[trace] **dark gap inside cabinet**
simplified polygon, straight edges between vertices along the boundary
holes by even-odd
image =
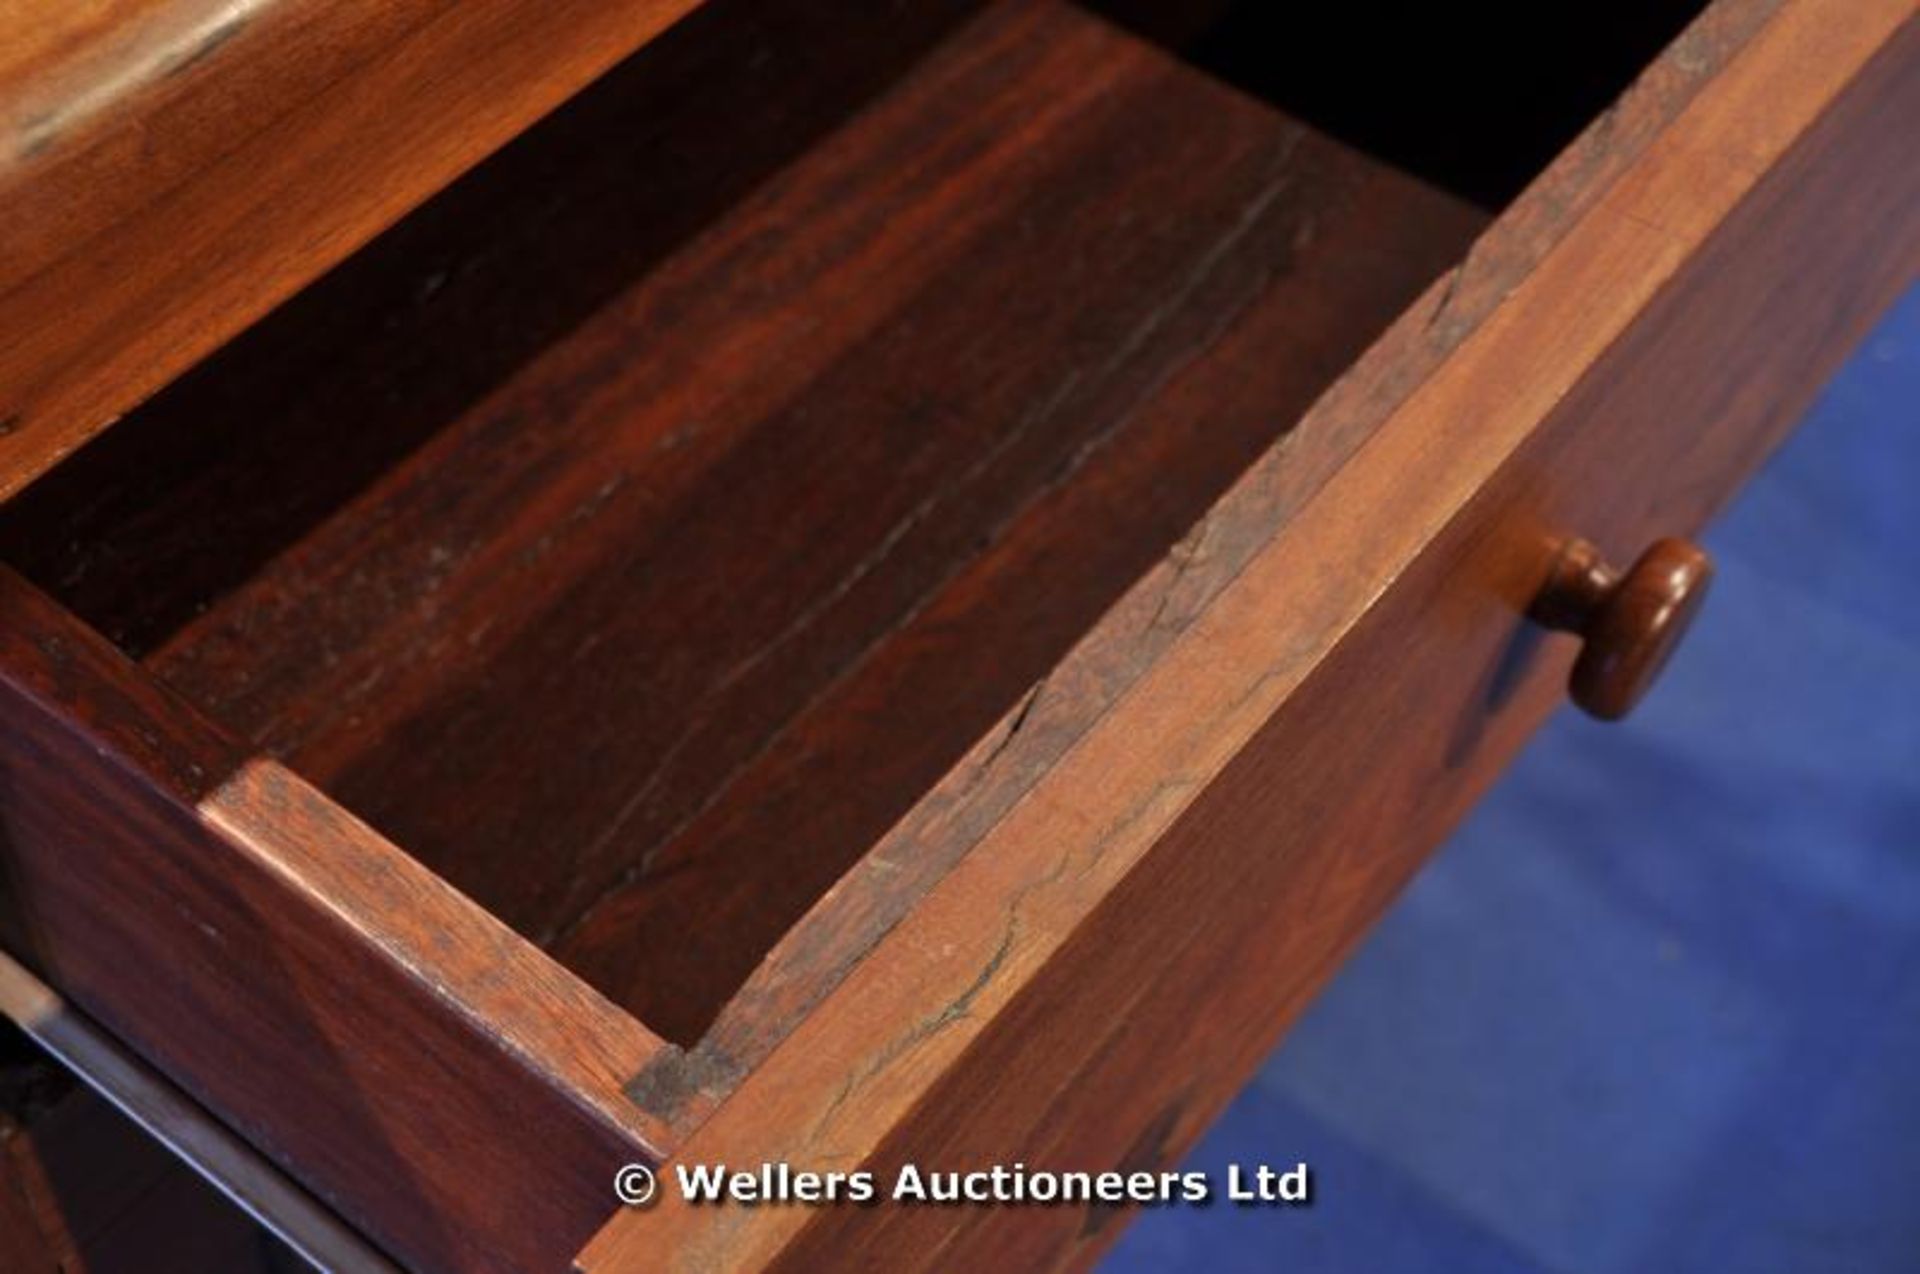
[[[1706,8],[1706,0],[1619,0],[1605,5],[1499,0],[1435,3],[1431,0],[1344,0],[1340,3],[1276,3],[1272,0],[1093,0],[1093,9],[1179,52],[1186,60],[1325,132],[1494,212],[1510,201]]]
[[[1206,50],[1250,39],[1179,9],[1103,16],[1058,2],[811,5],[803,0],[716,0],[77,454],[0,513],[5,558],[231,730],[280,758],[667,1037],[690,1044],[797,919],[991,727],[1470,242],[1494,199],[1549,156],[1545,142],[1487,135],[1484,174],[1406,172],[1414,159],[1305,94],[1291,115],[1287,75],[1242,88],[1237,67],[1269,48],[1282,68],[1305,56],[1275,29],[1221,62]],[[1345,105],[1364,115],[1381,86],[1356,56]]]

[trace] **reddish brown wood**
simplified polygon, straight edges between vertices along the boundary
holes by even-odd
[[[1607,549],[1696,525],[1770,447],[1877,313],[1920,273],[1920,168],[1901,161],[1909,143],[1882,124],[1920,109],[1920,37],[1903,2],[1867,7],[1797,0],[1615,185],[1533,275],[1220,592],[1144,676],[868,955],[678,1151],[685,1160],[877,1167],[1021,1161],[1063,1167],[1161,1163],[1179,1154],[1419,861],[1556,699],[1571,649],[1532,637],[1523,613],[1550,569],[1562,526],[1583,526]],[[1113,1218],[1079,1209],[692,1209],[668,1197],[657,1209],[620,1216],[582,1257],[586,1268],[812,1268],[826,1260],[904,1268],[1081,1268],[1114,1233]],[[1208,521],[1233,518],[1242,487]]]
[[[30,0],[11,6],[0,40],[0,198],[8,212],[0,257],[0,499],[11,493],[686,12],[696,1],[400,0],[371,5],[324,0]]]
[[[847,597],[900,590],[868,647],[832,673],[700,810],[678,825],[561,937],[555,955],[677,1040],[696,1040],[769,948],[1002,714],[1016,706],[1102,611],[1175,542],[1204,507],[1465,244],[1482,218],[1110,36],[1079,55],[1072,81],[1114,75],[1097,127],[1034,141],[1050,170],[1007,225],[993,225],[862,351],[860,377],[889,387],[857,393],[836,379],[801,403],[855,435],[880,428],[901,393],[945,404],[943,424],[992,462],[921,489],[912,524],[894,523],[875,547],[886,555]],[[981,23],[942,55],[999,61],[1007,30]],[[1086,20],[1064,10],[1036,38],[1091,43]],[[666,782],[700,793],[704,782],[689,765],[667,771]],[[918,111],[913,85],[891,111]],[[677,920],[690,915],[707,922],[693,935]],[[1119,166],[1087,163],[1097,147]]]
[[[690,1123],[772,1050],[923,896],[1056,766],[1338,469],[1500,305],[1726,62],[1766,20],[1772,3],[1718,3],[1475,244],[1467,260],[1435,285],[1299,421],[1282,446],[1267,451],[1237,483],[1232,500],[1218,507],[1135,586],[1043,681],[1031,687],[958,765],[782,939],[698,1045],[684,1054],[666,1054],[634,1086],[648,1106]],[[1246,323],[1249,351],[1224,341],[1213,363],[1257,362],[1275,336]],[[1184,437],[1181,397],[1165,395],[1174,437]],[[1251,392],[1233,410],[1264,410]]]
[[[1613,568],[1589,541],[1574,539],[1561,549],[1542,589],[1530,607],[1530,617],[1547,628],[1578,634],[1584,643],[1568,679],[1571,701],[1596,718],[1614,721],[1626,715],[1652,687],[1692,623],[1706,597],[1713,574],[1712,560],[1696,544],[1666,537],[1652,544],[1624,573]]]
[[[5,945],[413,1267],[518,1270],[553,1265],[586,1235],[603,1209],[610,1172],[622,1161],[654,1155],[646,1121],[618,1097],[618,1078],[657,1051],[660,1043],[307,787],[271,763],[253,762],[99,639],[9,573],[0,575],[0,784],[4,793]]]
[[[0,547],[7,561],[128,652],[144,657],[339,511],[343,505],[677,251],[878,94],[966,12],[972,0],[928,0],[886,20],[854,24],[830,42],[811,38],[819,23],[808,0],[713,0],[176,382],[0,509]]]
[[[1660,111],[1623,110],[1155,567],[1146,566],[1247,458],[1282,434],[1472,216],[1071,12],[1010,4],[942,42],[898,84],[889,72],[841,94],[829,62],[808,62],[797,101],[808,124],[736,171],[691,177],[699,205],[679,220],[618,163],[612,191],[505,199],[506,254],[558,239],[495,294],[485,257],[456,256],[369,303],[345,284],[307,312],[333,350],[367,350],[390,318],[406,338],[344,374],[299,424],[304,443],[276,461],[205,407],[325,393],[329,360],[281,334],[210,368],[149,439],[208,485],[171,490],[124,467],[104,488],[106,539],[42,559],[78,565],[60,592],[129,597],[124,581],[152,578],[165,595],[134,609],[131,665],[15,579],[0,590],[4,811],[27,914],[7,930],[39,946],[43,968],[409,1258],[422,1265],[543,1264],[606,1203],[611,1155],[864,1163],[1004,1158],[1153,1163],[1175,1154],[1544,709],[1568,653],[1521,636],[1520,617],[1568,528],[1612,552],[1692,525],[1776,434],[1800,395],[1903,278],[1912,276],[1912,167],[1863,113],[1909,111],[1909,80],[1787,150],[1902,15],[1873,0],[1837,21],[1828,0],[1800,0],[1678,123],[1660,130],[1713,60],[1676,55]],[[1114,1217],[1050,1214],[658,1212],[622,1220],[586,1255],[590,1267],[1087,1262]],[[487,899],[689,1040],[776,939],[780,944],[699,1048],[682,1057],[485,917],[285,769],[226,742],[146,673],[159,672],[370,809],[419,823],[408,849],[498,891]],[[277,472],[283,490],[368,406],[411,431],[343,444],[285,522],[249,475]],[[537,334],[503,337],[481,374],[451,370],[541,282],[575,269]],[[519,151],[522,175],[570,172],[594,127]],[[186,565],[100,587],[103,542]],[[202,536],[195,491],[236,492],[241,526],[272,533]],[[411,312],[451,287],[471,325],[439,346]],[[621,241],[624,213],[663,218],[596,286],[596,248]],[[412,242],[472,245],[445,209],[489,207],[455,191]],[[941,36],[946,14],[887,48],[896,71]],[[652,155],[671,155],[697,116],[668,120]],[[558,846],[557,863],[527,875],[527,846]],[[172,546],[144,548],[140,528],[168,528]]]
[[[558,119],[557,155],[511,154],[515,184],[478,174],[468,188],[540,222],[511,232],[604,289],[607,257],[627,251],[633,275],[499,386],[471,401],[434,381],[471,374],[472,351],[415,326],[433,345],[356,386],[416,447],[341,496],[336,510],[161,644],[149,666],[209,712],[270,749],[661,1031],[691,1042],[792,923],[1007,709],[1414,294],[1461,252],[1482,218],[1200,77],[1148,46],[1062,5],[1015,4],[975,21],[802,159],[747,195],[730,167],[698,169],[714,120],[684,106],[658,135],[672,175],[740,201],[690,243],[669,252],[682,212],[644,156],[608,173],[621,199],[581,198],[558,228],[551,198],[530,201],[524,180],[586,142]],[[170,545],[205,542],[279,485],[218,478],[233,500],[186,509],[208,471],[141,507],[118,493],[146,481],[120,437],[150,433],[136,418],[103,444],[131,475],[35,497],[39,510],[122,508],[111,545],[34,568],[82,598],[115,595],[157,613],[188,609],[130,580]],[[281,433],[223,408],[266,385],[283,402],[293,350],[327,406],[295,415],[310,455],[337,452],[338,416],[363,414],[330,359],[286,335],[203,375],[185,402],[278,449],[289,483],[305,471]],[[482,257],[457,288],[500,322],[541,282],[513,253]],[[840,79],[804,60],[778,89],[808,118],[845,115]],[[665,90],[638,88],[587,116],[603,143],[651,108]],[[31,509],[13,518],[15,543],[57,558],[71,540]],[[703,64],[668,38],[642,61],[674,87]],[[155,406],[177,434],[199,424],[172,396]],[[932,17],[898,39],[897,62],[918,52]],[[137,643],[160,624],[107,615]],[[408,419],[381,399],[396,388],[416,408]],[[490,209],[465,197],[467,234]],[[380,327],[364,315],[321,336]]]

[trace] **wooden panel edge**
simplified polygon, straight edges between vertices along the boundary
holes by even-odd
[[[252,758],[198,803],[199,812],[209,823],[403,969],[441,1003],[575,1100],[627,1135],[656,1159],[673,1143],[668,1128],[636,1107],[623,1091],[623,1080],[634,1071],[678,1050],[297,775],[272,759]]]
[[[1082,738],[1374,430],[1475,331],[1590,207],[1774,13],[1779,0],[1718,0],[1478,240],[1465,261],[1434,284],[1234,487],[1161,565],[1150,571],[1000,723],[786,935],[695,1048],[663,1055],[629,1086],[635,1100],[684,1132],[691,1129],[820,1002],[921,896]]]
[[[1883,121],[1920,116],[1920,25],[1908,25],[1740,205],[1359,622],[1050,958],[886,1137],[870,1162],[883,1182],[903,1163],[963,1168],[1016,1157],[1047,1168],[1172,1167],[1447,831],[1491,783],[1534,726],[1565,699],[1575,641],[1548,635],[1523,617],[1570,529],[1625,561],[1661,534],[1693,532],[1753,472],[1884,311],[1920,276],[1920,167],[1907,162],[1913,145]],[[975,1266],[1086,1268],[1131,1215],[1121,1208],[1024,1209],[1007,1215],[908,1207],[818,1214],[776,1264],[804,1271],[828,1256],[860,1268],[877,1257],[902,1270]],[[1581,854],[1571,847],[1514,845],[1516,853]]]
[[[168,381],[694,8],[698,0],[543,5],[501,0],[365,10],[363,6],[280,0],[266,5],[180,7],[181,14],[143,15],[127,47],[59,61],[46,70],[52,82],[15,84],[3,118],[15,135],[0,139],[0,181],[32,252],[0,254],[0,323],[11,336],[0,352],[0,499],[4,499]],[[121,32],[90,33],[92,44],[113,45]],[[112,204],[112,214],[88,212],[93,198]]]
[[[686,1162],[791,1160],[840,1166],[864,1162],[1254,736],[1326,660],[1577,382],[1911,14],[1905,0],[1793,0],[1440,369],[1213,601],[1144,678],[880,945],[681,1147]],[[806,1209],[694,1209],[667,1198],[652,1212],[619,1214],[580,1255],[583,1270],[656,1268],[664,1251],[676,1268],[757,1268],[774,1262],[810,1221]],[[1142,737],[1161,741],[1150,757],[1133,746]]]
[[[334,1207],[416,1268],[521,1268],[571,1250],[606,1214],[613,1172],[622,1162],[658,1159],[665,1133],[625,1103],[616,1078],[665,1045],[296,778],[247,756],[110,646],[8,571],[0,574],[0,867],[5,873],[5,932],[15,955]]]

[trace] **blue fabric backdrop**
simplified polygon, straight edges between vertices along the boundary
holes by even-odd
[[[1705,538],[1721,566],[1713,599],[1658,690],[1628,724],[1608,727],[1562,711],[1422,875],[1193,1156],[1193,1167],[1306,1159],[1314,1168],[1317,1202],[1306,1210],[1164,1209],[1143,1214],[1107,1261],[1106,1274],[1190,1270],[1651,1274],[1920,1271],[1920,290],[1883,321],[1779,455]]]

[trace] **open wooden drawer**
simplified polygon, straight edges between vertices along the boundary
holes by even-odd
[[[1524,615],[1570,535],[1628,559],[1653,537],[1690,533],[1737,486],[1920,261],[1920,167],[1897,121],[1920,118],[1920,43],[1903,0],[1718,2],[1497,219],[1180,61],[1176,34],[1052,3],[942,4],[826,33],[799,6],[714,0],[0,508],[0,804],[7,946],[410,1267],[591,1269],[1085,1265],[1125,1216],[1089,1208],[700,1207],[618,1208],[613,1177],[622,1164],[1151,1168],[1171,1163],[1560,694],[1575,642],[1539,639]]]

